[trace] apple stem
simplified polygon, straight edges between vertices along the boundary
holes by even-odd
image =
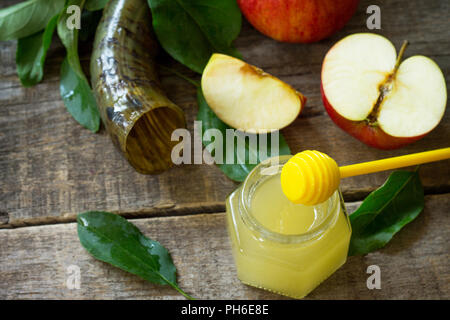
[[[399,67],[404,53],[409,43],[407,40],[404,40],[397,57],[395,65],[393,71],[379,87],[379,91],[380,93],[376,102],[371,112],[367,118],[369,125],[374,126],[378,126],[377,120],[380,107],[385,97],[392,89],[392,85]]]
[[[397,57],[396,63],[392,74],[392,78],[394,78],[399,67],[401,63],[402,58],[407,46],[408,46],[409,42],[406,40],[404,40],[399,52],[398,56]]]

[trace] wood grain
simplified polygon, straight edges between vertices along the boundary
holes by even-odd
[[[73,221],[76,213],[88,210],[104,210],[121,213],[126,216],[181,215],[191,213],[224,211],[224,198],[236,187],[216,166],[200,165],[178,166],[158,176],[146,176],[136,173],[114,148],[105,131],[93,134],[79,126],[67,112],[59,96],[59,67],[65,52],[61,45],[55,42],[48,54],[44,82],[32,88],[23,88],[17,78],[14,64],[16,43],[11,41],[0,44],[0,227],[8,227]],[[310,45],[278,43],[260,34],[245,22],[236,44],[246,60],[283,79],[308,97],[307,107],[302,115],[283,132],[293,152],[311,148],[328,153],[341,165],[448,146],[450,134],[450,112],[447,111],[440,125],[423,140],[396,151],[380,151],[368,147],[346,134],[331,122],[322,105],[319,88],[321,60],[331,45],[344,36],[356,32],[367,32],[365,25],[366,9],[369,4],[379,4],[382,11],[382,28],[379,32],[389,38],[398,47],[406,37],[411,43],[406,52],[406,57],[416,54],[424,54],[435,60],[442,69],[448,84],[450,76],[450,5],[448,1],[395,0],[389,1],[365,1],[361,2],[357,13],[345,28],[329,39]],[[191,133],[196,113],[195,88],[188,83],[167,72],[162,72],[162,83],[170,98],[186,112],[188,124]],[[450,160],[423,166],[421,176],[428,193],[450,192]],[[347,201],[359,200],[384,182],[389,172],[346,179],[341,185]],[[162,54],[160,62],[198,80],[200,77]],[[83,66],[88,67],[91,43],[81,43],[80,48]],[[2,7],[17,1],[5,1]]]
[[[81,246],[78,240],[75,223],[0,230],[0,299],[179,299],[183,298],[170,288],[151,284],[132,275],[92,258]],[[450,268],[449,264],[450,230],[446,227],[450,222],[450,197],[446,195],[434,195],[426,197],[426,208],[417,219],[400,231],[385,248],[365,256],[350,257],[346,264],[307,297],[314,299],[450,299]],[[205,299],[278,299],[283,297],[244,285],[237,279],[225,223],[225,213],[177,217],[153,218],[132,220],[146,236],[153,238],[169,249],[177,267],[180,286],[194,297]],[[370,265],[378,265],[381,270],[381,289],[368,290],[366,284],[369,275],[365,272]],[[80,268],[81,280],[80,290],[69,290],[66,285],[69,265],[75,265]]]

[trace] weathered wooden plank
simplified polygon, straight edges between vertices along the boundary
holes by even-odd
[[[160,299],[183,298],[172,289],[147,283],[137,277],[95,260],[79,244],[74,223],[29,227],[0,231],[0,298],[45,299],[49,298],[76,299]],[[450,299],[450,267],[448,263],[450,246],[450,213],[450,194],[430,196],[426,197],[426,209],[417,219],[407,226],[383,249],[362,257],[350,257],[345,265],[315,290],[308,298],[321,299]],[[241,284],[237,278],[225,224],[225,213],[153,218],[132,220],[146,235],[161,242],[171,253],[178,270],[180,286],[195,297],[206,299],[277,299],[282,297]],[[381,290],[369,290],[365,284],[368,276],[366,272],[368,265],[378,265],[381,270]],[[68,274],[67,268],[71,265],[79,266],[81,275],[81,286],[79,290],[69,290],[66,285]]]
[[[76,213],[96,209],[118,212],[128,215],[181,214],[192,212],[217,212],[223,210],[225,196],[237,186],[225,177],[215,166],[189,165],[177,167],[159,176],[144,176],[136,173],[114,149],[106,133],[93,134],[79,126],[66,111],[59,97],[59,66],[65,51],[60,44],[55,43],[49,53],[44,82],[33,88],[22,88],[15,74],[15,42],[2,42],[0,46],[0,208],[0,227],[73,220]],[[421,53],[432,57],[441,67],[449,84],[450,74],[450,13],[448,1],[362,1],[358,12],[344,29],[330,39],[308,45],[279,43],[263,36],[246,23],[236,44],[246,60],[261,67],[285,80],[308,96],[307,108],[299,118],[283,132],[294,152],[309,148],[317,149],[332,155],[341,165],[448,146],[450,131],[450,114],[448,110],[439,127],[424,139],[397,151],[380,151],[368,147],[344,133],[331,122],[323,108],[319,91],[321,61],[326,52],[333,43],[347,34],[365,31],[365,10],[369,4],[380,4],[382,11],[382,34],[388,37],[398,46],[405,37],[411,41],[405,56]],[[197,110],[194,87],[171,74],[162,71],[162,82],[171,99],[185,109],[191,133]],[[423,166],[421,175],[427,192],[448,192],[450,188],[450,160]],[[346,200],[357,200],[384,182],[388,172],[343,180],[342,187]],[[198,76],[164,56],[160,61],[198,80]],[[84,67],[88,65],[90,44],[81,44],[80,48]],[[1,6],[15,2],[2,2]]]

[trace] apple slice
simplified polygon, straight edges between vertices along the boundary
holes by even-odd
[[[435,62],[425,56],[413,56],[401,62],[402,56],[408,42],[404,43],[397,58],[395,47],[389,40],[379,35],[367,33],[362,33],[349,36],[341,40],[330,49],[325,57],[322,68],[321,81],[322,96],[325,107],[332,120],[344,130],[368,145],[382,149],[394,149],[415,141],[423,137],[438,125],[444,114],[447,99],[446,84],[442,72]]]
[[[265,133],[280,129],[288,125],[297,118],[305,103],[306,98],[286,83],[243,61],[223,54],[213,54],[203,72],[201,83],[204,96],[209,106],[221,120],[230,126],[245,132],[254,133]]]

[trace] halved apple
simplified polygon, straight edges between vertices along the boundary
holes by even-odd
[[[344,130],[368,145],[382,149],[394,149],[415,141],[421,138],[437,126],[444,114],[447,99],[446,84],[442,72],[436,63],[424,56],[413,56],[401,62],[402,56],[408,42],[405,42],[397,56],[395,48],[389,40],[379,35],[367,33],[362,33],[349,36],[341,40],[330,49],[325,57],[322,68],[321,81],[322,96],[325,107],[332,120]]]
[[[305,97],[283,81],[266,73],[260,69],[236,58],[222,54],[213,54],[203,72],[201,83],[204,96],[209,106],[221,120],[230,126],[245,132],[254,133],[264,133],[281,129],[294,121],[301,111],[306,101]]]

